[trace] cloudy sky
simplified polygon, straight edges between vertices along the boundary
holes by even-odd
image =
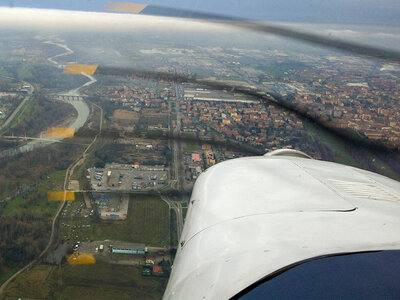
[[[236,0],[150,0],[148,1],[130,1],[177,8],[189,9],[199,11],[221,14],[238,17],[269,21],[291,22],[314,23],[349,24],[396,26],[400,25],[400,0],[364,0],[244,0],[240,1]],[[102,9],[109,1],[103,0],[0,0],[0,6],[17,7],[27,7],[61,9],[91,11],[102,11]]]

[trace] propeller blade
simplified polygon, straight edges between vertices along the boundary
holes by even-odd
[[[107,11],[120,12],[148,15],[170,17],[186,18],[220,24],[224,24],[261,33],[271,34],[300,41],[316,45],[343,51],[358,55],[400,63],[400,52],[392,50],[379,48],[360,44],[355,42],[340,40],[320,35],[313,33],[295,30],[281,25],[273,24],[269,24],[242,19],[221,15],[167,7],[134,3],[122,2],[110,2],[103,9]]]
[[[272,105],[276,107],[293,113],[302,120],[316,124],[320,129],[325,130],[339,137],[352,145],[365,147],[379,152],[386,151],[396,151],[400,149],[400,145],[388,145],[378,141],[370,140],[361,136],[356,132],[350,129],[342,129],[334,127],[334,123],[330,123],[322,120],[322,115],[315,111],[310,111],[305,107],[301,107],[290,101],[281,95],[271,92],[258,91],[250,86],[238,85],[234,85],[229,82],[205,79],[200,79],[193,76],[185,76],[166,72],[146,71],[123,68],[114,67],[98,66],[95,74],[139,78],[143,79],[179,83],[188,83],[219,90],[233,91],[252,98],[256,99],[265,105]]]

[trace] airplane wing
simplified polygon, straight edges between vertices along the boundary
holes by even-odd
[[[400,249],[400,183],[377,174],[356,168],[307,158],[306,154],[293,150],[279,150],[260,157],[248,157],[226,161],[209,168],[198,178],[193,191],[187,216],[173,268],[164,299],[229,299],[260,280],[301,262],[319,257],[368,251]]]

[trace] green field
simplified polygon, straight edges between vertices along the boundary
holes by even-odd
[[[54,267],[46,265],[37,265],[22,273],[13,281],[8,285],[4,293],[8,297],[18,297],[40,299],[45,299],[49,297],[51,290],[49,283],[46,281],[50,273]]]
[[[166,284],[166,279],[160,279],[145,277],[141,277],[141,267],[135,266],[130,266],[114,265],[101,262],[91,265],[80,265],[76,266],[64,265],[61,269],[57,269],[52,275],[52,282],[58,282],[62,277],[62,284],[55,291],[54,298],[61,299],[160,299],[165,288]]]
[[[186,141],[184,145],[184,149],[183,147],[184,152],[189,153],[196,151],[202,150],[201,149],[201,148],[197,143],[193,141],[194,142],[190,141]]]
[[[379,172],[379,173],[396,180],[400,181],[400,174],[396,172],[386,163],[378,158],[374,157],[374,164]]]
[[[47,178],[41,181],[37,187],[37,192],[41,193],[42,197],[38,201],[34,203],[27,203],[26,198],[26,193],[19,194],[13,199],[7,202],[6,207],[2,211],[2,215],[12,215],[16,214],[22,210],[26,209],[38,216],[44,216],[51,217],[58,207],[59,203],[53,202],[49,202],[47,198],[47,191],[52,190],[61,190],[63,181],[64,181],[65,171],[61,170],[52,172]]]
[[[10,122],[9,127],[9,128],[13,128],[20,124],[22,124],[25,122],[29,121],[32,116],[32,113],[34,109],[37,102],[35,99],[31,99],[27,101],[26,101],[12,121]]]
[[[95,240],[116,240],[128,242],[144,243],[149,246],[168,246],[170,237],[170,222],[169,209],[167,204],[160,200],[158,196],[131,194],[127,220],[106,221],[100,220],[94,222],[89,218],[84,217],[86,209],[83,201],[83,197],[81,193],[75,194],[75,201],[69,202],[65,208],[60,219],[60,239],[67,239],[84,241]]]
[[[182,138],[186,139],[184,142],[184,146],[183,150],[188,153],[201,150],[201,146],[196,142],[196,134],[191,132],[185,132],[183,133],[182,134]]]
[[[146,245],[159,246],[169,246],[169,212],[168,205],[157,196],[149,195],[144,195],[130,194],[130,200],[127,220],[122,221],[102,222],[96,223],[92,225],[92,240],[101,240],[108,239],[125,241],[130,242],[145,243]]]
[[[304,123],[307,130],[313,139],[318,138],[331,150],[333,155],[336,162],[352,166],[359,167],[358,165],[351,155],[347,152],[344,141],[330,133],[325,130],[318,131],[316,127],[309,123]],[[383,175],[391,178],[396,180],[400,180],[400,174],[396,173],[388,164],[381,160],[371,153],[369,154],[365,154],[365,159],[372,160],[377,172]]]
[[[0,272],[0,285],[4,283],[7,279],[20,269],[19,267],[11,268],[6,267],[2,266]]]
[[[18,79],[23,80],[27,80],[32,79],[33,75],[31,71],[32,71],[32,64],[28,63],[26,63],[19,65],[17,68],[17,75]]]
[[[319,138],[323,144],[324,144],[331,150],[334,157],[335,162],[353,166],[357,166],[357,164],[348,152],[346,151],[344,141],[339,138],[325,130],[318,130],[313,124],[305,122],[304,124],[306,129],[313,139]]]
[[[167,279],[141,276],[141,267],[116,265],[98,261],[93,265],[81,265],[75,266],[65,265],[58,267],[43,265],[38,265],[18,276],[16,280],[8,286],[5,294],[9,297],[19,297],[41,299],[160,299],[166,286]],[[170,234],[170,215],[168,205],[157,196],[131,194],[130,199],[128,218],[124,221],[102,222],[95,223],[88,218],[84,218],[85,207],[82,194],[78,193],[75,201],[69,203],[65,210],[65,216],[61,217],[60,222],[70,226],[60,226],[60,234],[61,238],[66,234],[75,240],[77,234],[79,240],[100,240],[109,239],[142,243],[154,246],[169,246]],[[52,178],[62,178],[61,174],[56,173]],[[90,227],[82,227],[82,225],[90,225]],[[15,270],[9,270],[11,275]]]
[[[182,214],[184,221],[185,219],[187,214],[188,208],[188,203],[186,202],[184,203],[182,203]]]
[[[76,266],[65,265],[58,267],[43,265],[38,265],[20,275],[17,279],[8,286],[4,294],[9,297],[19,297],[41,299],[160,299],[166,286],[167,279],[141,276],[141,267],[135,266],[128,266],[108,264],[100,261],[95,264],[89,265],[74,265]]]
[[[0,133],[2,134],[4,133],[11,128],[15,128],[16,126],[29,120],[30,120],[31,116],[36,104],[36,100],[31,98],[30,100],[26,101],[19,111],[15,116],[11,122],[4,128],[2,130]]]
[[[178,244],[177,227],[177,216],[175,210],[171,210],[170,219],[170,243],[171,247],[176,247]]]
[[[153,130],[141,129],[137,129],[136,131],[135,129],[135,134],[141,136],[146,137],[151,139],[152,138],[158,138],[163,136],[163,132],[160,130]]]

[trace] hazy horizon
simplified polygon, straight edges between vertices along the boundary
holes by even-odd
[[[368,0],[339,0],[335,1],[327,0],[287,0],[283,1],[273,0],[260,0],[244,1],[222,0],[218,1],[208,0],[171,0],[167,1],[157,0],[149,0],[142,3],[153,5],[190,10],[265,21],[320,23],[347,24],[356,24],[394,26],[400,25],[400,2],[395,0],[384,0],[380,1]],[[58,0],[43,0],[39,1],[23,0],[0,0],[0,6],[15,7],[27,7],[99,12],[103,11],[103,7],[110,1],[104,0],[89,0],[85,1],[79,0],[62,1]],[[134,2],[143,2],[141,1],[131,1]]]

